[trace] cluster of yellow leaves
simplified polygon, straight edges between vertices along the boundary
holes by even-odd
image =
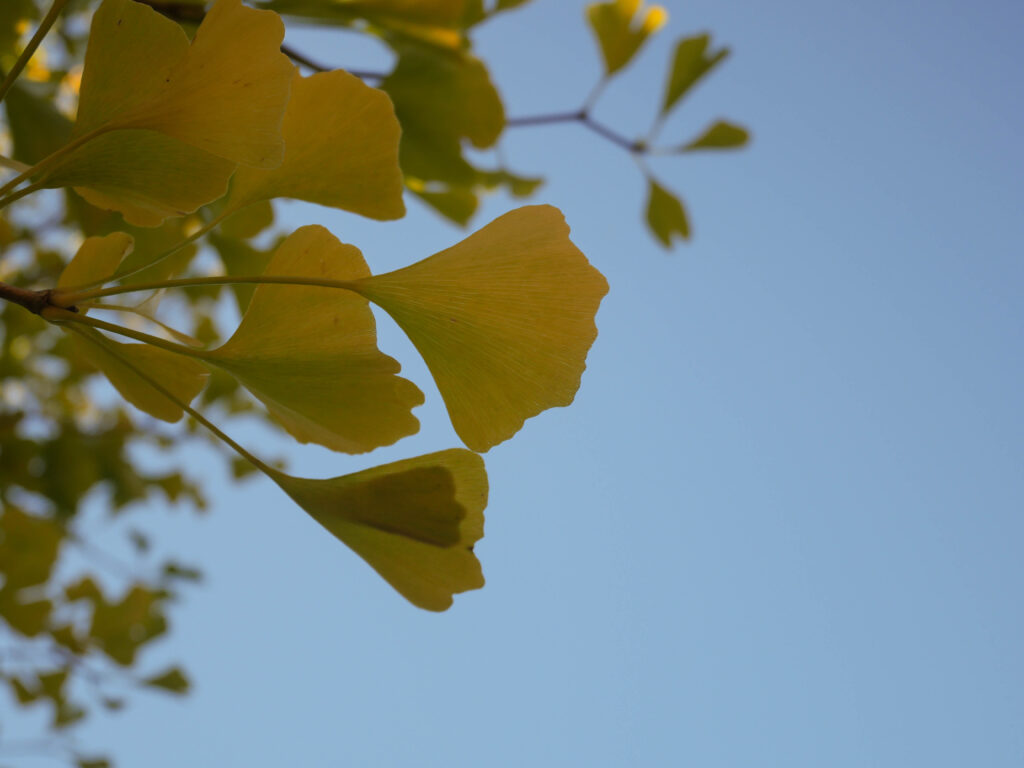
[[[131,404],[157,418],[175,422],[187,412],[206,424],[265,473],[317,521],[353,549],[413,604],[432,610],[446,609],[455,593],[483,586],[473,545],[482,536],[487,484],[480,453],[515,434],[527,418],[573,400],[595,332],[594,317],[608,284],[572,243],[561,213],[545,205],[511,211],[448,250],[388,274],[372,275],[360,251],[318,226],[301,227],[278,246],[261,272],[222,278],[256,284],[235,334],[216,348],[189,347],[88,318],[99,297],[121,291],[97,289],[146,264],[150,254],[132,255],[133,238],[122,231],[86,240],[59,280],[45,317],[67,327],[80,350]],[[400,130],[388,95],[339,70],[303,78],[279,51],[284,29],[276,13],[245,8],[238,0],[217,0],[190,41],[179,26],[134,0],[103,0],[91,27],[76,123],[66,146],[34,166],[34,184],[73,187],[92,204],[118,211],[133,225],[154,226],[219,200],[214,222],[278,197],[297,198],[381,219],[404,214],[398,157]],[[292,477],[267,466],[224,435],[189,406],[213,370],[232,375],[294,438],[353,455],[391,444],[419,428],[411,410],[424,401],[419,388],[398,375],[400,364],[378,350],[371,301],[391,315],[423,356],[442,394],[454,427],[466,446],[323,481]],[[464,4],[391,2],[366,4],[401,16],[418,7],[426,24],[440,20],[431,13],[466,12]],[[453,141],[501,131],[499,125],[462,128]],[[114,342],[99,329],[141,338],[146,344]]]

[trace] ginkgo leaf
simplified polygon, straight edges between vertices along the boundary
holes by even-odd
[[[75,326],[77,332],[71,332],[71,341],[75,351],[104,374],[123,398],[136,407],[156,418],[173,423],[181,419],[183,412],[182,406],[155,389],[150,382],[138,374],[133,368],[141,369],[156,379],[181,402],[190,403],[202,388],[209,374],[205,367],[199,362],[148,344],[125,344],[107,339],[91,328]],[[116,351],[116,355],[108,351],[111,347]],[[121,358],[132,364],[127,366]]]
[[[115,232],[107,235],[87,238],[58,278],[57,290],[69,290],[82,286],[102,281],[113,275],[120,263],[133,250],[134,240],[129,234],[122,232]]]
[[[687,144],[680,147],[677,151],[686,152],[701,150],[711,150],[732,149],[744,146],[750,137],[747,130],[740,126],[723,121],[717,121],[706,129],[700,136]]]
[[[569,405],[578,389],[588,350],[597,335],[594,316],[608,283],[568,238],[569,230],[559,210],[549,206],[529,206],[505,214],[457,245],[401,270],[356,281],[352,287],[388,312],[414,343],[427,364],[444,399],[454,427],[467,446],[481,452],[512,436],[527,419],[550,407]]]
[[[242,240],[251,238],[268,228],[274,222],[274,214],[273,205],[268,199],[259,203],[249,205],[235,213],[228,216],[219,226],[217,230],[224,237]]]
[[[668,113],[673,107],[692,87],[729,54],[729,48],[722,48],[716,51],[709,51],[710,35],[702,34],[680,40],[676,46],[670,70],[670,75],[661,112],[662,115]]]
[[[476,171],[462,156],[462,140],[467,139],[477,148],[487,148],[496,141],[504,126],[504,107],[483,63],[466,52],[442,56],[429,51],[411,50],[403,52],[395,69],[380,85],[390,96],[402,128],[400,160],[405,175],[428,181],[436,180],[469,185],[475,181]]]
[[[426,610],[443,611],[452,605],[452,594],[483,587],[484,579],[472,546],[483,536],[483,511],[487,501],[488,485],[482,459],[468,450],[454,449],[376,467],[351,475],[323,480],[297,478],[277,473],[270,475],[281,488],[319,523],[357,553],[410,602]]]
[[[668,13],[663,7],[656,5],[646,7],[643,0],[611,0],[611,2],[595,3],[587,7],[588,19],[598,41],[605,65],[606,76],[614,74],[629,63],[649,37],[667,23]]]
[[[397,375],[401,365],[377,349],[375,320],[366,300],[350,292],[331,288],[289,285],[261,285],[256,289],[236,333],[219,348],[203,354],[203,359],[231,373],[265,405],[273,417],[298,441],[317,443],[338,451],[360,453],[389,444],[418,430],[418,422],[410,410],[423,402],[423,395],[415,385]],[[343,281],[354,280],[370,274],[358,248],[342,244],[323,227],[309,226],[298,229],[279,246],[264,274]]]
[[[399,219],[405,212],[402,196],[402,174],[398,164],[398,149],[401,130],[388,95],[341,70],[301,77],[296,71],[282,129],[286,149],[282,164],[273,169],[240,168],[233,180],[227,206],[230,211],[257,201],[280,197],[294,198],[354,212],[375,219]]]
[[[101,135],[72,153],[45,177],[44,186],[54,188],[71,186],[91,204],[97,207],[119,211],[129,223],[139,226],[153,227],[161,224],[166,218],[182,216],[224,195],[230,178],[236,167],[234,163],[163,134],[148,130],[123,130]]]
[[[658,240],[665,248],[671,248],[674,238],[689,239],[690,235],[690,228],[684,207],[678,198],[651,179],[649,179],[649,195],[646,215],[648,224]]]
[[[53,103],[44,96],[36,83],[16,81],[6,95],[4,101],[6,115],[15,159],[30,164],[35,164],[67,143],[72,129],[72,122],[57,110]],[[0,6],[5,6],[7,2],[0,2]]]
[[[78,114],[73,136],[79,137],[99,129],[152,129],[232,162],[257,167],[276,167],[284,156],[280,127],[293,73],[291,62],[279,50],[285,32],[277,14],[244,7],[239,0],[218,0],[206,15],[191,44],[181,28],[146,5],[127,0],[104,0],[93,19],[82,78]]]

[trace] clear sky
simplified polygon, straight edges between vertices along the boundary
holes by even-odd
[[[734,54],[682,108],[664,134],[682,141],[719,116],[749,125],[755,140],[745,152],[656,161],[661,181],[685,196],[695,225],[695,241],[666,255],[642,229],[643,180],[627,155],[578,128],[519,129],[502,146],[512,166],[550,178],[536,199],[563,208],[577,243],[611,283],[577,402],[531,420],[518,436],[486,454],[491,486],[486,537],[477,548],[489,583],[437,616],[413,608],[265,480],[232,487],[206,452],[188,459],[211,487],[213,513],[201,521],[180,513],[153,523],[170,549],[203,566],[209,578],[175,612],[175,632],[152,653],[152,664],[180,659],[197,682],[190,697],[137,696],[127,711],[83,728],[83,744],[112,749],[126,768],[198,766],[694,766],[699,768],[1024,766],[1024,589],[1023,219],[1024,7],[1018,0],[830,3],[790,0],[769,3],[672,0],[668,28],[600,101],[597,115],[626,134],[645,131],[657,106],[673,38],[707,29]],[[576,0],[536,0],[480,31],[477,41],[514,116],[574,108],[598,78],[599,61]],[[421,435],[359,460],[291,444],[245,426],[231,430],[264,456],[287,456],[294,473],[321,477],[457,445],[439,397],[412,347],[382,318],[382,343],[427,394]],[[412,262],[463,237],[410,199],[407,219],[383,226],[297,204],[283,210],[292,225],[318,221],[362,248],[375,272]],[[375,60],[347,37],[292,38],[324,61],[355,66]],[[495,195],[475,222],[478,227],[517,204]]]

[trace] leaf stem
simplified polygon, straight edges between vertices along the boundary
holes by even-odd
[[[53,300],[57,306],[68,307],[78,303],[104,297],[129,293],[165,289],[221,285],[248,284],[265,284],[292,285],[333,288],[358,292],[355,286],[358,281],[343,281],[303,277],[281,276],[223,276],[189,278],[109,287],[78,291],[54,291]]]
[[[0,200],[0,209],[4,208],[20,199],[44,188],[44,182],[38,182],[38,183],[27,186],[8,195]]]
[[[243,458],[251,463],[258,469],[272,478],[281,474],[249,452],[236,442],[198,411],[172,393],[152,377],[136,366],[117,351],[105,338],[98,334],[98,338],[80,328],[70,325],[68,329],[78,334],[85,339],[95,344],[102,346],[105,351],[116,359],[153,387],[157,391],[176,405],[225,443]]]
[[[287,45],[281,45],[280,51],[295,63],[318,73],[332,71],[338,68],[328,66],[314,60],[297,50]],[[382,80],[388,76],[384,73],[340,67],[350,74],[364,80]]]
[[[203,359],[210,357],[206,350],[197,349],[173,342],[142,332],[55,307],[49,307],[43,313],[43,317],[49,321],[61,324],[79,324],[121,335],[150,345],[159,347],[173,353]]]
[[[55,0],[48,12],[41,22],[32,38],[0,85],[0,102],[1,102],[24,68],[28,63],[69,0]]]
[[[564,112],[543,114],[507,119],[505,125],[509,128],[527,127],[564,122],[569,123],[574,122],[579,123],[609,141],[631,153],[642,154],[649,152],[647,144],[641,141],[628,139],[607,126],[591,117],[589,111],[585,108],[574,112]]]
[[[47,170],[59,160],[79,147],[109,130],[108,126],[100,126],[72,140],[36,164],[28,168],[16,177],[0,187],[0,198],[6,196],[16,187],[24,181]],[[0,199],[0,206],[8,204]]]

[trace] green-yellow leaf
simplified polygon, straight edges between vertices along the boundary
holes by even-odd
[[[158,391],[117,356],[124,358],[159,381],[180,400],[187,403],[194,399],[205,383],[208,373],[205,367],[195,360],[146,344],[125,344],[107,339],[91,328],[80,328],[81,333],[72,333],[71,342],[77,352],[105,375],[125,400],[153,417],[170,422],[181,420],[183,409]],[[110,345],[116,350],[116,356],[107,350]]]
[[[372,468],[352,475],[323,480],[296,478],[276,473],[272,476],[282,489],[318,522],[368,562],[393,587],[412,603],[427,610],[442,611],[452,605],[452,594],[483,587],[484,579],[472,546],[483,536],[483,511],[487,501],[487,480],[482,459],[468,450],[454,449]]]
[[[669,79],[661,112],[662,115],[668,113],[673,107],[694,85],[727,56],[729,51],[726,47],[715,51],[709,51],[710,37],[707,33],[681,40],[677,43],[671,67]]]
[[[236,209],[253,202],[279,197],[293,198],[350,211],[375,219],[399,219],[405,212],[402,196],[402,174],[398,164],[398,149],[401,130],[388,95],[338,69],[304,78],[296,72],[282,130],[286,147],[283,163],[275,169],[240,168],[232,183],[227,207]]]
[[[72,125],[71,121],[57,110],[52,101],[43,94],[37,83],[16,81],[6,95],[4,102],[13,148],[13,157],[23,163],[34,164],[57,150],[67,142],[70,136]],[[8,2],[0,2],[0,6],[5,6]]]
[[[423,395],[415,385],[397,375],[401,365],[377,349],[375,323],[366,299],[347,291],[330,288],[290,285],[262,285],[256,289],[236,333],[221,347],[203,355],[206,361],[231,373],[268,407],[269,412],[297,441],[317,443],[346,453],[362,453],[393,442],[418,430],[418,422],[410,410],[423,402]],[[279,246],[264,274],[343,281],[356,280],[370,273],[357,247],[342,244],[323,227],[309,226],[297,230]]]
[[[652,180],[649,180],[649,195],[646,214],[648,224],[658,240],[664,247],[671,248],[675,237],[685,240],[690,238],[690,229],[685,210],[679,199]]]
[[[356,281],[353,288],[386,310],[409,336],[427,363],[445,401],[455,429],[468,447],[481,452],[515,434],[526,419],[548,408],[570,404],[578,388],[587,352],[596,336],[594,316],[608,283],[568,238],[569,230],[559,210],[547,205],[519,208],[501,217],[457,245],[401,270]]]
[[[426,181],[439,180],[451,183],[472,184],[477,171],[462,157],[462,140],[467,139],[477,148],[487,148],[496,141],[504,126],[504,108],[483,64],[468,53],[440,54],[436,52],[413,49],[404,53],[395,69],[381,86],[392,98],[402,129],[400,156],[402,170],[407,175]]]
[[[209,236],[209,241],[216,249],[221,258],[226,274],[234,276],[250,276],[264,273],[273,255],[271,251],[257,249],[239,239],[223,236],[222,233],[213,232]],[[256,289],[254,284],[236,284],[230,286],[235,296],[240,312],[245,312]]]
[[[54,188],[71,186],[93,206],[121,212],[126,221],[137,226],[156,227],[167,218],[182,216],[225,195],[230,178],[236,167],[234,163],[161,133],[150,130],[121,130],[99,136],[72,153],[45,177],[44,186]]]
[[[245,8],[239,0],[218,0],[206,15],[191,44],[181,28],[146,5],[127,0],[105,0],[94,16],[83,72],[75,137],[100,129],[152,129],[232,162],[257,167],[274,167],[281,162],[284,150],[280,127],[293,73],[291,62],[279,51],[285,29],[277,14]]]
[[[723,121],[717,121],[706,129],[700,136],[689,143],[679,148],[680,153],[700,150],[715,150],[739,148],[747,143],[749,136],[747,130],[742,127]]]
[[[177,694],[182,694],[187,692],[190,686],[189,680],[179,667],[173,667],[158,675],[152,676],[143,680],[144,684],[151,687],[158,688]]]
[[[253,237],[268,228],[273,223],[274,217],[273,204],[269,200],[247,206],[243,209],[231,215],[220,224],[218,230],[223,237],[241,240],[245,240]]]
[[[595,3],[587,7],[587,18],[598,41],[605,65],[606,76],[616,73],[629,63],[649,37],[667,23],[668,13],[661,5],[646,7],[643,0],[611,0],[611,2]]]
[[[86,285],[103,281],[112,276],[121,262],[133,250],[134,240],[129,234],[122,232],[115,232],[107,235],[87,238],[59,277],[57,284],[57,290],[71,290]]]

